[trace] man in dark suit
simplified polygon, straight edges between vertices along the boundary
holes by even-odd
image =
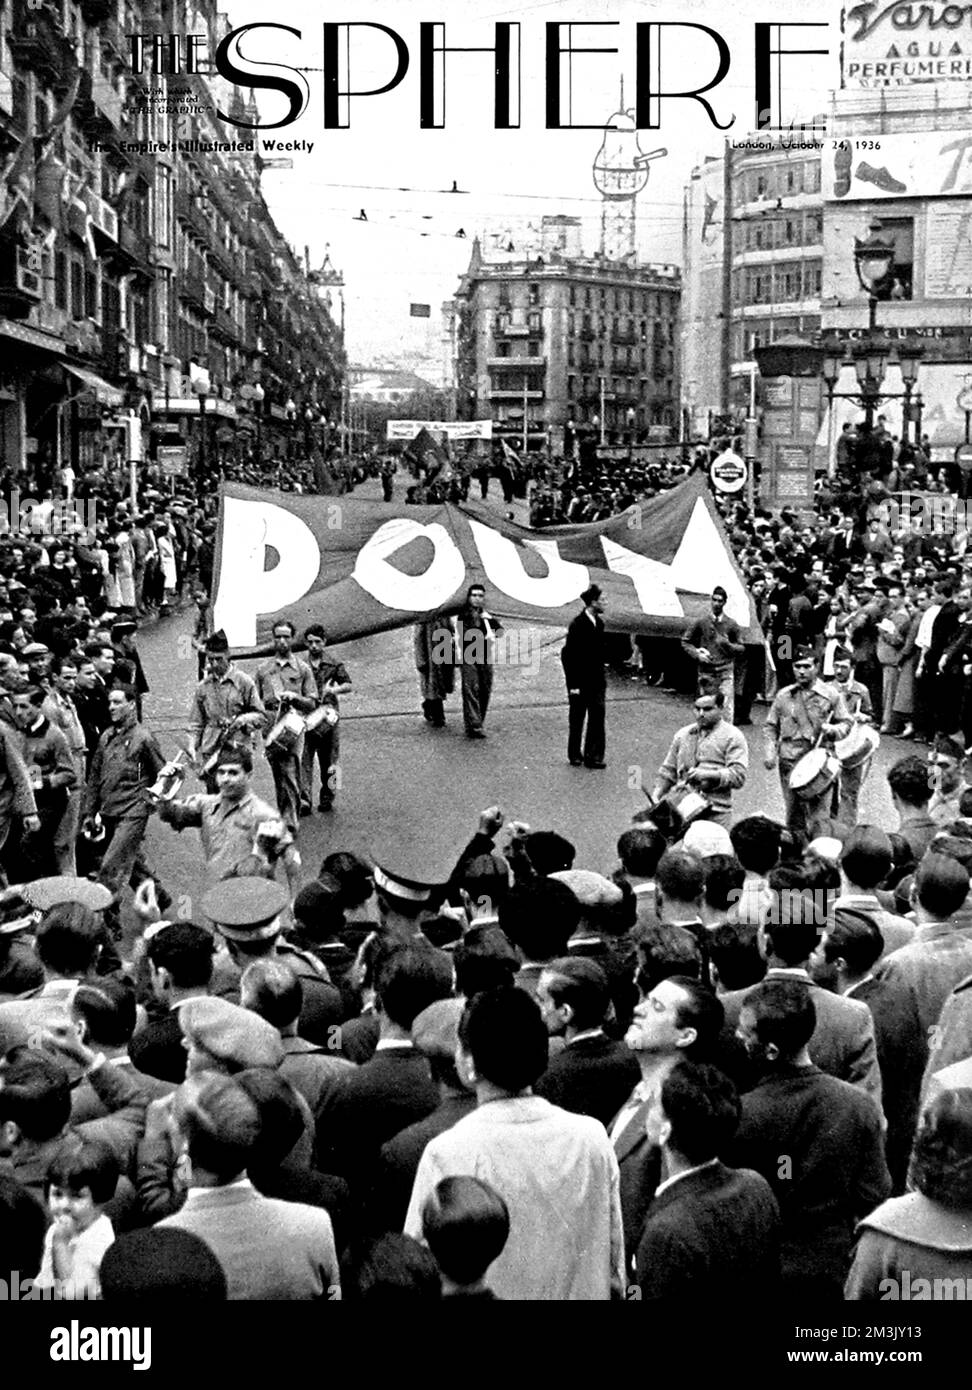
[[[722,1157],[734,1167],[754,1169],[767,1179],[777,1199],[782,1221],[782,1289],[786,1295],[839,1300],[848,1270],[855,1224],[888,1196],[892,1185],[883,1153],[882,1117],[874,1100],[859,1089],[822,1072],[812,1063],[808,1049],[817,1023],[814,1002],[805,984],[793,978],[768,979],[748,993],[739,1017],[738,1035],[762,1077],[754,1089],[743,1097],[740,1127]]]
[[[605,673],[605,630],[602,616],[604,609],[601,589],[596,585],[592,585],[580,595],[585,609],[570,624],[561,654],[569,701],[568,759],[571,765],[604,769],[606,680]],[[581,741],[586,719],[586,731],[582,754]]]
[[[177,1084],[185,1079],[187,1054],[179,1021],[179,1006],[188,999],[206,994],[212,977],[214,942],[212,934],[189,922],[163,923],[149,940],[146,949],[153,993],[164,1012],[133,1035],[128,1050],[133,1066],[148,1075]]]
[[[610,1002],[608,976],[597,962],[583,957],[566,957],[550,962],[541,973],[536,995],[549,1035],[565,1038],[565,1047],[551,1058],[547,1069],[534,1088],[534,1093],[573,1113],[590,1115],[608,1126],[641,1077],[636,1057],[627,1044],[607,1038],[603,1026]]]
[[[608,1128],[620,1169],[620,1190],[626,1253],[628,1264],[636,1251],[646,1213],[660,1176],[660,1150],[648,1138],[645,1127],[650,1100],[664,1078],[681,1059],[705,1060],[715,1047],[723,1021],[723,1008],[713,993],[698,980],[687,976],[670,976],[643,991],[624,1042],[634,1052],[643,1076]],[[639,976],[639,987],[648,983]]]
[[[885,944],[877,920],[860,908],[836,906],[833,920],[810,962],[816,978],[833,978],[838,994],[866,1003],[872,1015],[882,1084],[882,1106],[887,1123],[885,1150],[896,1196],[903,1193],[914,1135],[922,1076],[923,1048],[915,1046],[906,1009],[903,1014],[897,999],[875,972]]]
[[[635,1263],[639,1286],[644,1299],[690,1298],[699,1306],[723,1298],[728,1287],[749,1301],[774,1294],[780,1273],[780,1222],[778,1205],[766,1180],[755,1172],[728,1168],[718,1158],[735,1133],[740,1115],[739,1099],[732,1083],[713,1066],[682,1061],[668,1074],[651,1103],[647,1119],[648,1137],[661,1149],[663,1178],[649,1207]]]
[[[412,1026],[412,1039],[419,1053],[428,1059],[440,1096],[438,1106],[428,1115],[403,1129],[383,1145],[373,1201],[368,1204],[368,1224],[376,1230],[400,1231],[403,1227],[419,1163],[429,1141],[449,1129],[460,1119],[476,1109],[476,1095],[462,1083],[455,1067],[455,1057],[458,1040],[458,1024],[465,1004],[461,998],[439,1000],[420,1012]]]
[[[380,964],[375,977],[375,1009],[379,1023],[379,1038],[374,1056],[350,1073],[327,1098],[319,1114],[317,1130],[318,1167],[347,1178],[359,1196],[372,1188],[382,1145],[408,1126],[433,1112],[440,1099],[427,1059],[418,1052],[410,1036],[416,1016],[430,1004],[451,994],[452,964],[446,954],[417,939],[392,951]]]
[[[818,921],[816,894],[821,890],[796,888],[799,879],[793,875],[794,886],[783,887],[784,869],[774,871],[769,882],[773,893],[768,922],[757,930],[757,945],[767,964],[766,979],[795,979],[807,989],[815,1007],[815,1030],[808,1049],[813,1062],[823,1072],[859,1087],[881,1105],[881,1084],[872,1017],[865,1003],[840,996],[812,982],[808,964],[818,940],[825,915],[821,910]],[[738,989],[722,996],[727,1032],[736,1030],[742,1008],[751,991]]]

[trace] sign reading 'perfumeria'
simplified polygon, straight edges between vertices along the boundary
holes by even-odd
[[[841,78],[843,87],[905,86],[915,82],[970,81],[972,77],[972,7],[966,4],[929,2],[900,4],[895,0],[866,0],[845,9],[842,17]]]

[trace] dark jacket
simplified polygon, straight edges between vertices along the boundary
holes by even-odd
[[[430,1114],[403,1129],[382,1146],[374,1196],[376,1229],[398,1231],[403,1229],[416,1173],[423,1153],[430,1140],[445,1132],[476,1107],[476,1096],[470,1092],[450,1092]]]
[[[598,616],[592,621],[586,610],[570,622],[561,656],[567,689],[603,690],[606,685],[605,669],[606,649],[604,621]]]
[[[165,761],[155,735],[136,722],[123,726],[112,726],[101,735],[91,766],[82,804],[82,814],[86,816],[98,812],[109,818],[129,820],[147,819],[150,810],[144,793],[154,784]]]
[[[640,1069],[634,1054],[623,1042],[614,1041],[602,1034],[568,1042],[563,1050],[551,1058],[547,1069],[534,1088],[535,1093],[566,1110],[598,1119],[607,1126],[622,1107],[640,1078]]]
[[[750,1168],[766,1177],[777,1199],[782,1221],[782,1270],[785,1280],[819,1280],[841,1288],[849,1266],[855,1224],[890,1194],[891,1183],[884,1155],[881,1115],[874,1101],[859,1089],[811,1067],[787,1067],[766,1076],[742,1100],[742,1114],[738,1132],[723,1159],[734,1167]]]
[[[371,1059],[350,1073],[326,1100],[320,1113],[317,1128],[317,1164],[322,1170],[345,1176],[358,1192],[372,1186],[382,1145],[408,1126],[430,1114],[438,1106],[439,1094],[427,1061],[409,1042],[376,1052]]]
[[[635,1261],[638,1281],[644,1299],[692,1299],[698,1308],[725,1300],[727,1290],[748,1301],[776,1294],[780,1273],[780,1219],[778,1205],[766,1180],[754,1171],[731,1169],[719,1162],[682,1177],[654,1198],[648,1212]]]
[[[159,1079],[178,1084],[185,1079],[187,1054],[179,1021],[178,1010],[176,1009],[149,1023],[132,1037],[128,1051],[133,1064],[139,1071]]]

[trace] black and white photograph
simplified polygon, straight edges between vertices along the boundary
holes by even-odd
[[[298,0],[0,0],[0,1320],[34,1372],[70,1379],[87,1362],[170,1377],[194,1363],[177,1329],[210,1329],[197,1369],[247,1375],[246,1324],[214,1302],[334,1303],[292,1324],[294,1337],[362,1302],[627,1302],[656,1354],[725,1320],[758,1366],[942,1364],[960,1323],[909,1305],[972,1300],[972,5],[824,0],[552,0],[501,7],[364,0],[340,8]]]

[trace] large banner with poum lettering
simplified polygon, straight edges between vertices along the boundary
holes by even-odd
[[[708,610],[712,588],[719,584],[728,592],[727,611],[741,626],[749,643],[762,640],[753,606],[704,479],[698,474],[664,494],[606,521],[534,531],[506,521],[480,504],[414,506],[343,497],[302,496],[227,483],[222,490],[215,576],[214,622],[238,653],[268,648],[275,619],[288,618],[300,630],[312,622],[324,623],[332,642],[340,642],[458,611],[471,584],[485,585],[487,610],[505,620],[565,627],[580,609],[580,594],[594,582],[603,588],[608,628],[622,632],[680,636],[690,619]]]

